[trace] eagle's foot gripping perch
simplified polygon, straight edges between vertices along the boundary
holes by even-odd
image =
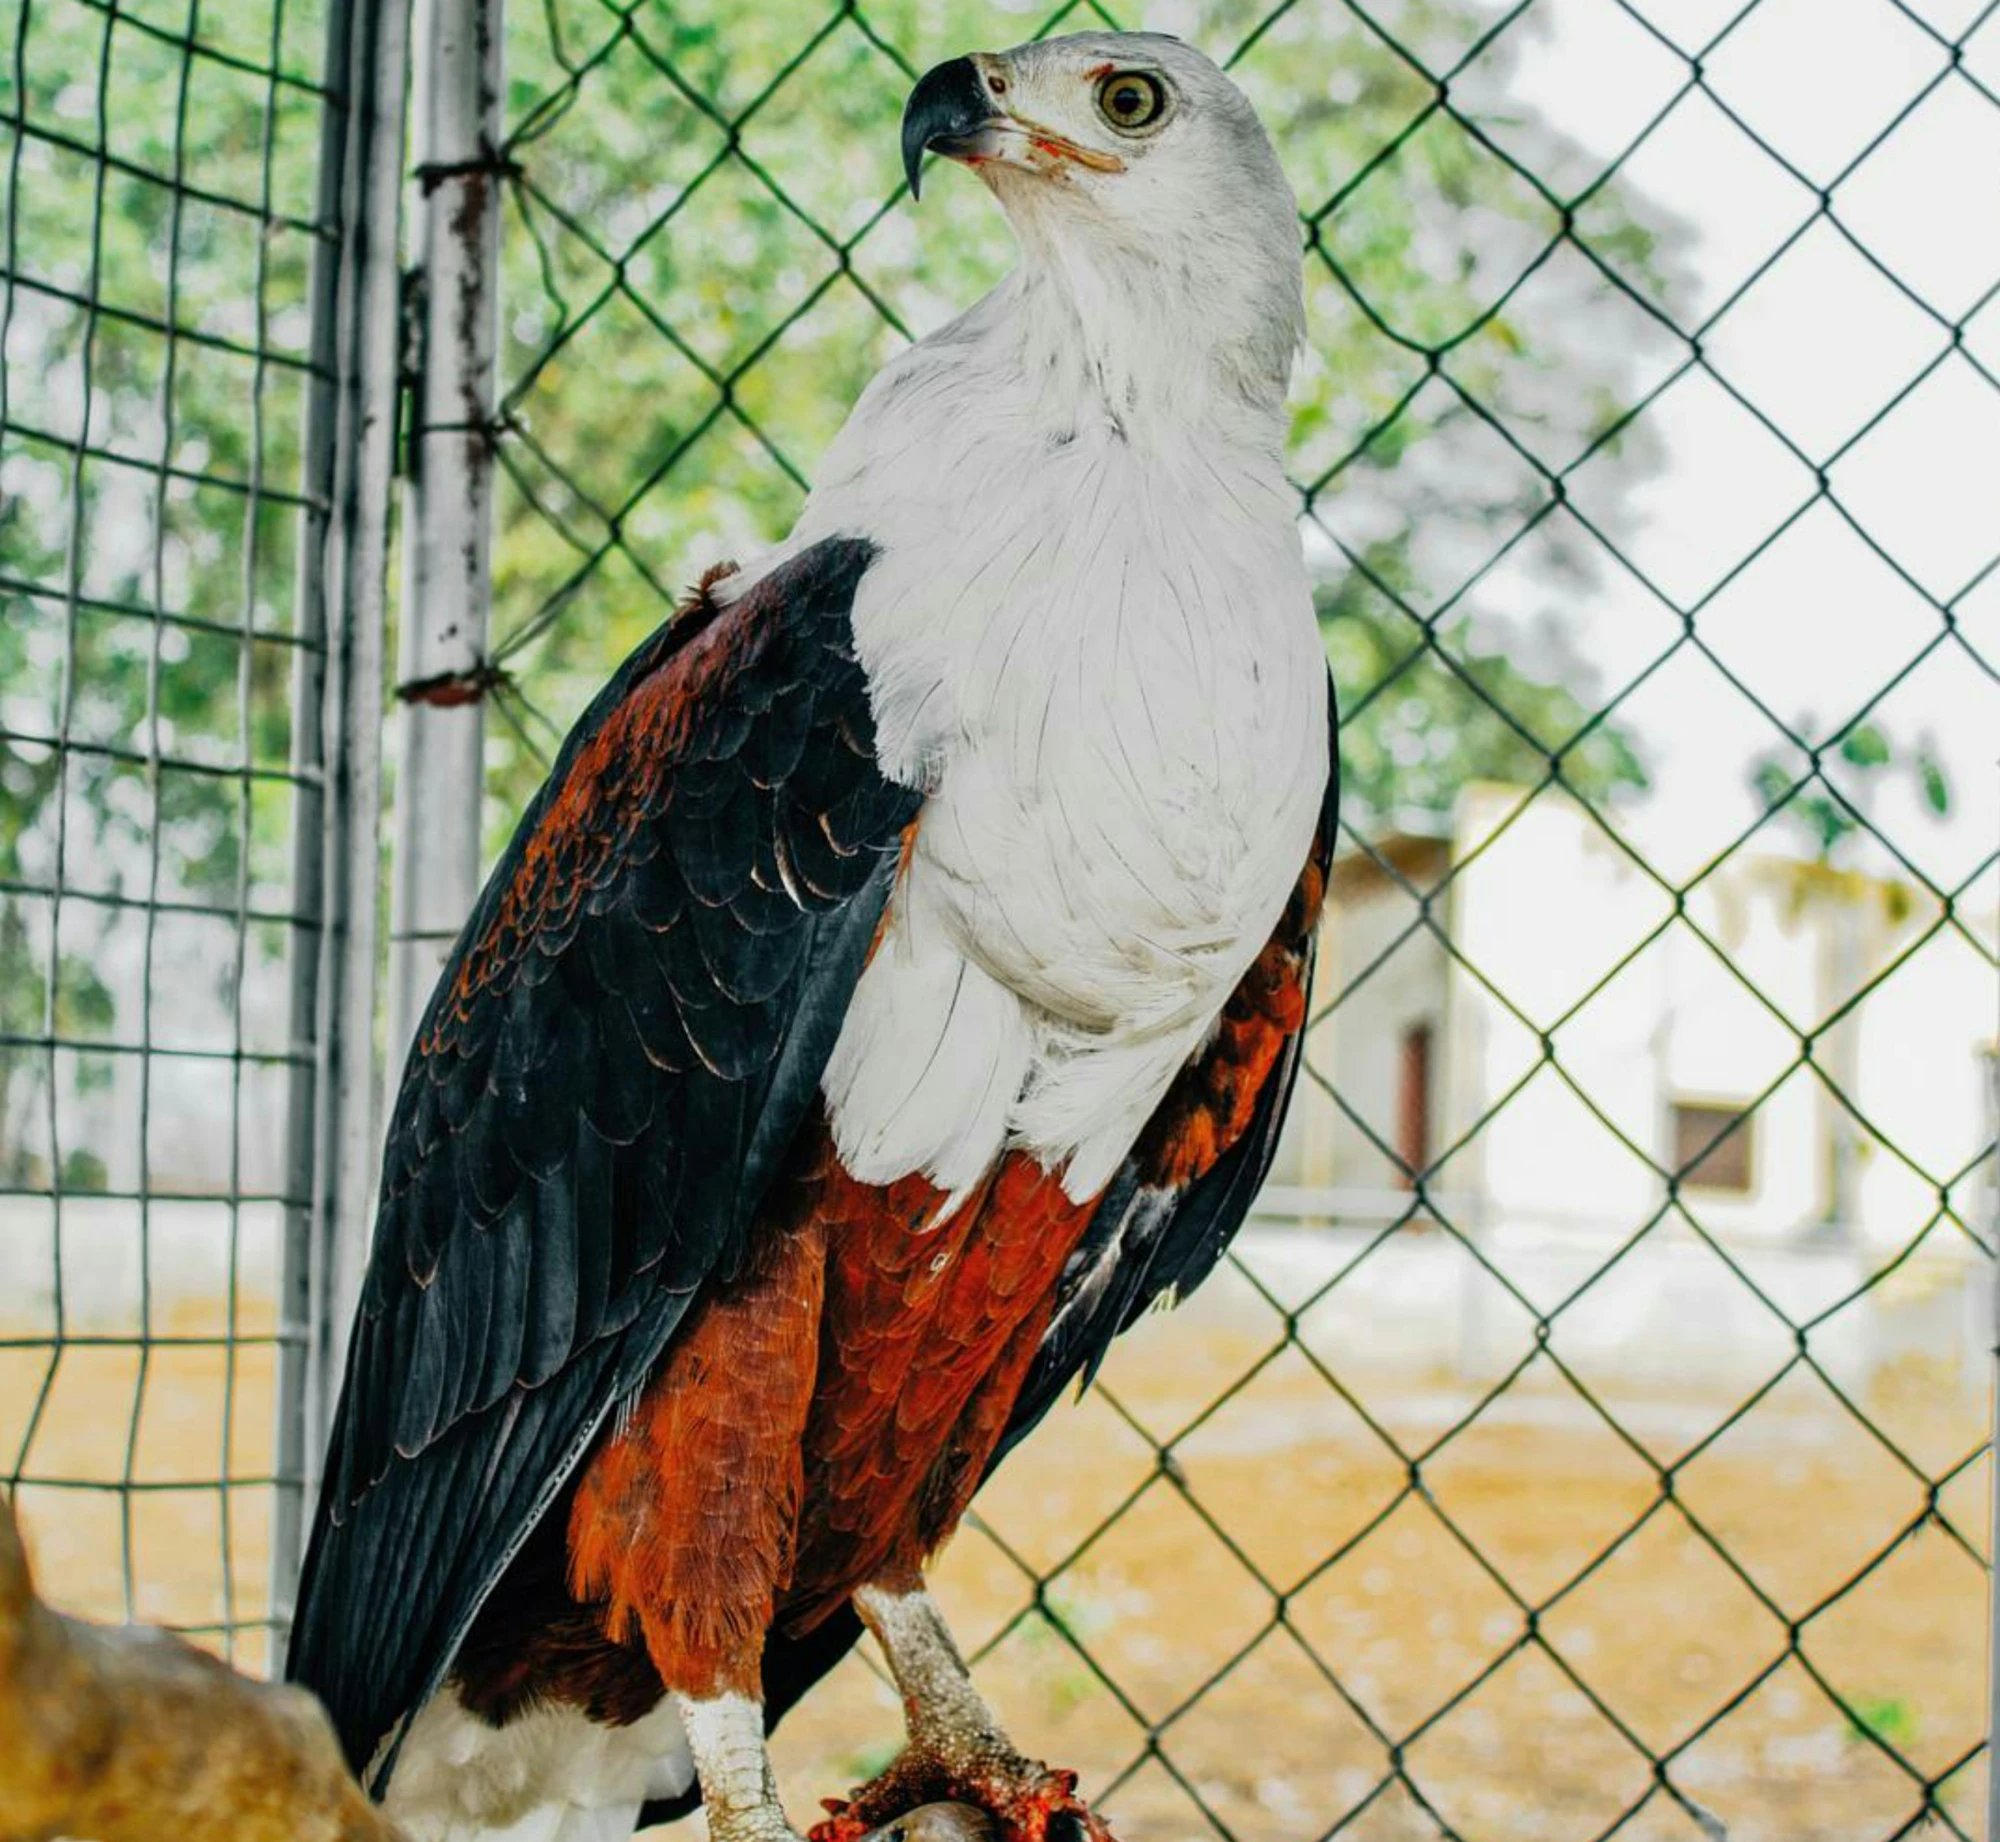
[[[1107,1826],[1076,1795],[1076,1774],[1026,1758],[1008,1740],[976,1688],[938,1608],[918,1578],[860,1588],[853,1602],[863,1621],[880,1642],[904,1702],[910,1743],[879,1776],[844,1800],[827,1800],[828,1818],[812,1830],[809,1842],[1115,1842]]]
[[[1077,1796],[1075,1772],[1049,1768],[1007,1750],[971,1761],[951,1761],[909,1750],[878,1777],[846,1799],[825,1800],[829,1816],[810,1831],[810,1842],[1045,1842],[1116,1842],[1106,1824]]]

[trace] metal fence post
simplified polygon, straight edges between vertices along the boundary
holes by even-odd
[[[319,248],[312,293],[314,378],[306,441],[309,498],[328,507],[303,519],[296,624],[303,639],[294,691],[294,766],[300,771],[293,870],[300,912],[321,916],[320,930],[300,929],[293,942],[292,1039],[317,1045],[313,1065],[293,1082],[287,1127],[290,1212],[281,1285],[282,1342],[278,1383],[272,1604],[281,1628],[289,1622],[306,1512],[313,1497],[344,1351],[345,1328],[365,1246],[375,1150],[373,1056],[378,936],[377,905],[386,571],[399,364],[398,232],[409,12],[407,0],[353,0],[331,12],[327,71],[347,100],[325,110],[319,180],[321,221],[338,226],[337,239]]]
[[[419,0],[416,16],[413,143],[418,187],[411,315],[418,367],[408,448],[406,559],[399,652],[398,784],[392,881],[388,1064],[396,1072],[438,971],[477,893],[492,509],[490,418],[493,396],[501,178],[503,10],[499,0]]]

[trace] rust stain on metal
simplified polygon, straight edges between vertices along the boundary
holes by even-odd
[[[491,204],[491,174],[470,172],[461,176],[460,193],[446,220],[447,233],[460,244],[462,262],[457,291],[457,311],[452,331],[469,387],[480,357],[480,309],[488,293],[489,278],[484,269],[486,223]],[[466,404],[467,420],[480,419],[480,407],[469,397]]]
[[[493,456],[484,392],[490,356],[485,349],[484,331],[494,278],[488,266],[488,230],[497,202],[497,189],[503,162],[482,142],[482,158],[454,176],[459,190],[445,220],[446,233],[459,245],[458,273],[450,334],[462,422],[468,431],[465,444],[469,490],[480,495]],[[469,572],[477,563],[470,554],[465,560]]]

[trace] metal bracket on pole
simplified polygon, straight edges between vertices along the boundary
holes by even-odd
[[[396,1076],[436,977],[479,890],[484,696],[496,680],[487,657],[492,517],[492,438],[502,182],[502,0],[416,0],[414,77],[415,264],[409,302],[415,365],[406,445],[405,568],[398,666],[397,761],[388,984],[388,1067]]]

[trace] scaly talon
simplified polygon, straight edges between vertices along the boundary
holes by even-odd
[[[978,1691],[938,1609],[920,1581],[897,1580],[863,1587],[855,1593],[854,1606],[883,1649],[904,1701],[909,1744],[884,1771],[845,1800],[827,1800],[828,1817],[811,1831],[810,1842],[906,1842],[931,1842],[898,1820],[925,1807],[948,1806],[990,1816],[987,1835],[994,1842],[1114,1842],[1109,1829],[1076,1795],[1077,1775],[1027,1758],[1010,1743]]]

